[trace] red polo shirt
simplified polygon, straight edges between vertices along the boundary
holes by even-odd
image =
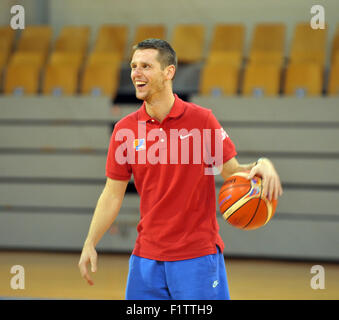
[[[171,261],[189,259],[215,253],[217,244],[223,252],[224,244],[219,234],[219,228],[216,217],[216,201],[214,177],[211,173],[211,160],[221,151],[221,164],[234,157],[236,153],[234,145],[210,110],[191,103],[185,102],[175,95],[175,102],[166,118],[160,123],[156,120],[151,118],[146,112],[145,103],[136,111],[123,118],[116,124],[111,138],[107,157],[106,172],[108,178],[120,180],[129,180],[133,173],[135,186],[140,197],[140,221],[137,227],[138,235],[133,254],[145,258],[163,261]]]

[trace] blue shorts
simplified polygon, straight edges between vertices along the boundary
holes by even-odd
[[[129,263],[129,271],[126,290],[126,300],[230,300],[224,258],[224,257],[217,246],[218,253],[191,259],[176,261],[160,261],[152,260],[131,255]]]

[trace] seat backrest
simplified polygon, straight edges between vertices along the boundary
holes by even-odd
[[[178,61],[180,63],[192,63],[201,61],[203,55],[205,31],[205,27],[200,24],[177,24],[174,29],[172,39],[172,46],[176,52]]]

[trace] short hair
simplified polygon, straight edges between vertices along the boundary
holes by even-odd
[[[176,53],[169,43],[164,40],[160,39],[159,39],[149,38],[151,39],[146,39],[133,46],[133,50],[153,49],[158,50],[158,60],[160,63],[162,68],[164,68],[170,65],[174,65],[176,69],[177,67],[177,58]]]

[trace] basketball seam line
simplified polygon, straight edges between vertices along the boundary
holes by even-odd
[[[240,199],[239,199],[233,203],[230,207],[222,212],[223,216],[224,215],[226,211],[232,208]],[[252,188],[251,183],[249,186],[249,189],[245,195],[245,196],[249,194]],[[228,217],[226,218],[228,219],[234,212]],[[245,187],[247,184],[244,184]],[[238,207],[240,208],[243,206]],[[248,201],[244,202],[247,203],[247,202]],[[233,187],[228,187],[231,188]],[[243,186],[242,184],[241,186]]]
[[[259,207],[260,203],[262,199],[261,200],[262,195],[263,187],[264,186],[260,185],[260,190],[261,188],[260,193],[259,200],[257,206],[257,207],[249,222],[242,228],[245,229],[248,227],[255,217]]]

